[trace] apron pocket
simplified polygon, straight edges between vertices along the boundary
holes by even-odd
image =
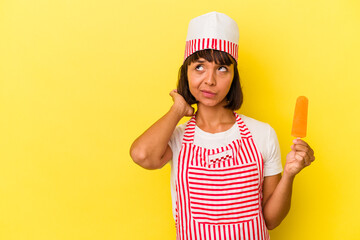
[[[244,165],[227,167],[228,168],[207,168],[189,165],[188,172],[189,193],[191,214],[194,220],[200,223],[213,224],[232,224],[249,221],[256,217],[259,212],[259,174],[256,162]]]

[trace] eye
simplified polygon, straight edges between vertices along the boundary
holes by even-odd
[[[200,71],[204,70],[204,67],[201,65],[197,65],[195,68],[195,69]]]
[[[218,70],[224,72],[228,70],[227,67],[223,66],[221,66],[221,68],[220,66]]]

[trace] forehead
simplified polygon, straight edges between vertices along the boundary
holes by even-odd
[[[197,62],[212,62],[214,61],[209,61],[204,58],[201,57],[195,60]]]
[[[225,65],[230,66],[234,64],[228,64],[217,62],[213,60],[211,61],[207,60],[204,58],[199,58],[195,60],[190,63],[190,65],[201,64],[212,64],[216,66]]]
[[[214,61],[209,61],[203,58],[200,58],[195,60],[190,64],[201,63],[213,63],[218,65],[220,64],[218,64],[213,60]]]
[[[235,62],[229,54],[224,52],[210,49],[206,49],[208,50],[204,50],[196,52],[189,57],[187,61],[189,65],[194,62],[202,62],[200,61],[207,62],[214,62],[219,65],[225,65],[229,66],[233,64]]]

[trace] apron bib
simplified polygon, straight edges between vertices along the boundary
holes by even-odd
[[[186,125],[178,161],[178,170],[175,184],[176,188],[176,224],[177,240],[241,240],[245,239],[268,240],[269,236],[263,217],[261,208],[263,176],[263,160],[261,154],[255,145],[250,132],[238,114],[234,112],[241,137],[224,147],[213,149],[202,148],[193,144],[196,123],[194,115]]]

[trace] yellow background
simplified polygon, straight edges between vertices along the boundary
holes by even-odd
[[[360,3],[354,0],[288,1],[276,0],[192,1],[156,0],[152,1],[78,0],[39,0],[35,1],[1,0],[0,5],[0,240],[143,239],[175,239],[175,229],[171,209],[169,164],[160,170],[152,171],[145,170],[133,163],[129,155],[129,149],[133,140],[170,109],[172,102],[168,94],[176,85],[178,69],[182,63],[188,22],[194,17],[212,11],[225,12],[238,23],[240,31],[239,54],[239,69],[245,97],[244,105],[239,112],[272,125],[278,135],[282,151],[283,163],[292,141],[290,133],[295,100],[298,95],[306,95],[309,99],[308,141],[315,150],[317,160],[295,179],[291,212],[279,227],[271,232],[272,239],[286,240],[309,239],[359,239],[360,233],[359,187],[360,103]]]

